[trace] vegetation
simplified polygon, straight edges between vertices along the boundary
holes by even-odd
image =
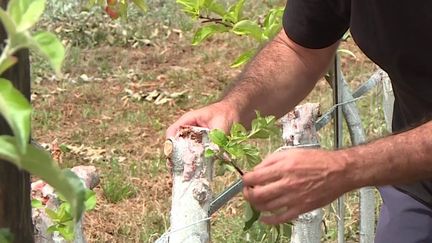
[[[99,7],[83,12],[79,3],[57,1],[51,0],[37,29],[47,29],[57,34],[66,46],[66,58],[62,76],[53,76],[46,62],[32,55],[33,103],[32,127],[34,138],[41,143],[58,143],[62,149],[60,167],[67,167],[82,164],[93,164],[102,172],[101,186],[95,189],[98,205],[85,216],[86,234],[90,242],[153,242],[169,227],[170,181],[162,151],[166,127],[185,111],[205,105],[215,100],[226,86],[240,71],[228,67],[243,53],[256,47],[257,41],[245,38],[240,41],[228,32],[208,37],[201,46],[191,46],[196,30],[202,26],[181,12],[181,6],[172,1],[152,0],[147,2],[150,10],[144,14],[131,7],[128,12],[129,19],[127,23],[120,19],[113,21]],[[269,232],[269,227],[261,224],[256,224],[247,232],[243,232],[243,200],[240,195],[212,217],[212,236],[215,242],[263,242],[263,236]],[[366,98],[359,100],[367,135],[372,139],[386,133],[381,107],[381,92],[377,89]],[[342,46],[351,51],[358,57],[343,56],[342,61],[346,76],[353,88],[363,82],[374,69],[373,64],[359,52],[349,38]],[[358,241],[358,195],[354,192],[348,196],[346,236],[348,240]],[[269,9],[280,4],[270,1],[258,2],[246,1],[244,7],[244,14],[254,19],[265,16]],[[323,112],[331,105],[331,92],[325,81],[320,81],[307,100],[321,103]],[[334,210],[331,206],[325,209],[326,232],[323,241],[334,242],[336,235]],[[216,177],[213,190],[217,193],[238,177],[235,171],[226,171],[224,175]],[[264,155],[280,146],[280,139],[271,139],[270,143],[256,143]],[[332,147],[332,129],[328,127],[320,132],[321,144],[328,148]],[[288,242],[285,236],[280,242]],[[349,144],[347,136],[344,144]]]
[[[85,208],[84,203],[86,195],[86,191],[83,185],[77,176],[68,170],[61,170],[46,152],[29,143],[30,139],[30,126],[31,106],[27,100],[13,85],[8,79],[0,78],[0,113],[12,131],[14,135],[0,135],[0,159],[5,160],[43,179],[55,188],[67,203],[63,204],[69,206],[63,210],[71,216],[68,219],[71,226],[76,221],[80,219]],[[9,1],[6,9],[0,9],[0,19],[7,35],[7,39],[4,44],[0,58],[0,75],[17,63],[18,59],[13,55],[18,51],[25,48],[31,49],[37,52],[50,62],[52,68],[59,74],[64,57],[65,51],[62,45],[55,35],[49,32],[42,31],[35,33],[31,33],[30,29],[37,23],[44,11],[45,4],[45,0],[38,0],[34,1],[26,0],[14,0]],[[2,241],[10,240],[13,236],[7,237],[3,234],[8,231],[2,231]]]

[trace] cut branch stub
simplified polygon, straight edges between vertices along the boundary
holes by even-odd
[[[209,130],[203,128],[187,126],[180,129],[175,137],[171,138],[165,143],[164,152],[167,157],[172,168],[173,181],[172,196],[171,221],[171,232],[169,238],[169,242],[193,242],[201,243],[210,241],[209,227],[210,225],[208,220],[201,221],[207,218],[212,195],[210,185],[212,178],[213,161],[209,158],[204,158],[204,150],[209,142],[208,135]]]

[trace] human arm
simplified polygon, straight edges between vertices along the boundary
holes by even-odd
[[[300,214],[325,205],[329,203],[345,192],[358,188],[366,186],[394,185],[432,178],[432,121],[428,122],[408,131],[386,137],[364,145],[335,151],[294,149],[270,155],[250,173],[246,174],[243,178],[245,186],[244,193],[247,200],[259,210],[279,213],[265,216],[261,219],[264,223],[275,224],[291,220]]]
[[[211,105],[192,112],[188,112],[167,129],[167,137],[173,136],[176,130],[183,125],[190,125],[201,126],[211,128],[219,128],[227,131],[234,122],[240,122],[248,125],[255,115],[255,110],[260,111],[263,115],[271,114],[279,117],[289,111],[305,97],[312,89],[317,81],[325,72],[336,50],[338,43],[322,49],[313,49],[305,48],[297,44],[289,38],[283,30],[266,45],[246,67],[244,71],[225,93],[221,100]]]

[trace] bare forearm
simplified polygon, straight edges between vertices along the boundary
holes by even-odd
[[[287,37],[282,30],[279,35],[260,51],[258,55],[248,65],[237,81],[228,90],[224,96],[223,101],[235,106],[238,112],[242,122],[248,124],[250,120],[254,117],[254,110],[258,110],[264,114],[271,114],[280,116],[291,110],[297,104],[311,91],[317,81],[325,72],[337,47],[337,43],[327,48],[321,49],[310,49],[304,48],[296,44]]]
[[[354,183],[353,187],[388,185],[394,185],[426,179],[432,179],[432,121],[431,121],[411,130],[402,133],[389,136],[368,144],[343,150],[336,152],[341,154],[347,162],[346,166],[348,177]]]

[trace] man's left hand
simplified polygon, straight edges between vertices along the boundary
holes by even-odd
[[[265,159],[249,173],[246,173],[243,178],[244,186],[243,192],[246,199],[258,210],[263,212],[267,211],[272,213],[261,217],[261,221],[268,224],[277,224],[286,222],[294,219],[301,214],[323,206],[329,203],[347,191],[354,189],[352,181],[349,176],[346,160],[337,152],[318,149],[289,149],[284,151],[272,154]]]

